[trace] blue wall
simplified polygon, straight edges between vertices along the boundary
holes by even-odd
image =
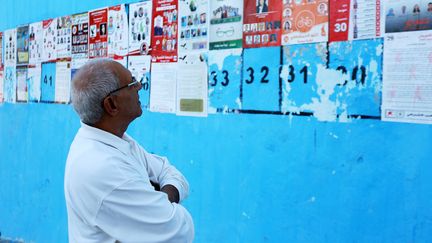
[[[129,132],[149,151],[165,155],[185,174],[191,184],[191,194],[184,204],[193,216],[196,229],[196,242],[425,242],[432,242],[432,126],[383,122],[377,120],[355,119],[347,123],[317,121],[314,117],[240,114],[212,115],[206,118],[180,117],[172,115],[146,112],[130,126]],[[64,166],[69,146],[80,123],[71,106],[52,104],[0,104],[0,231],[3,238],[22,239],[28,242],[67,242],[67,222],[63,191]],[[0,30],[49,18],[116,4],[123,1],[89,1],[85,2],[31,1],[6,1],[0,9]]]

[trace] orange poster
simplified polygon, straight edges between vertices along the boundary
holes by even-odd
[[[328,40],[328,35],[329,9],[328,0],[283,0],[282,27],[283,34],[282,35],[282,45],[298,44],[320,42],[324,42]]]

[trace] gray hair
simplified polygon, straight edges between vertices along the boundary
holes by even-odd
[[[107,59],[95,59],[90,61],[89,61],[83,66],[79,70],[74,76],[71,83],[71,100],[74,108],[83,123],[92,125],[99,121],[102,117],[104,113],[104,110],[102,106],[103,99],[112,91],[119,87],[119,79],[115,71],[111,66],[115,61]]]

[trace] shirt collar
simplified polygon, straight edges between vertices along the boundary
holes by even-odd
[[[120,151],[126,155],[128,155],[130,150],[130,143],[124,139],[128,137],[125,133],[122,139],[108,132],[95,127],[93,127],[81,122],[81,127],[78,132],[78,136],[79,136],[94,140],[101,142],[109,146],[116,148]]]

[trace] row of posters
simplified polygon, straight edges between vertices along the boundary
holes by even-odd
[[[271,106],[261,105],[254,99],[249,103],[243,94],[233,91],[232,106],[223,105],[226,88],[236,78],[246,77],[242,91],[251,84],[260,70],[262,83],[278,79],[278,72],[288,72],[288,80],[303,76],[305,85],[312,70],[325,72],[326,59],[317,64],[318,69],[306,66],[289,65],[278,71],[278,60],[285,60],[276,49],[263,48],[242,52],[240,48],[259,47],[277,47],[281,45],[299,44],[299,50],[314,48],[320,52],[325,49],[321,45],[308,47],[308,43],[342,42],[383,37],[385,43],[376,42],[357,46],[363,48],[376,50],[375,57],[365,57],[353,61],[357,66],[348,69],[342,64],[333,68],[351,76],[354,81],[363,84],[368,74],[383,79],[381,115],[383,120],[432,123],[432,101],[427,97],[432,97],[432,75],[428,68],[432,61],[431,43],[432,15],[432,4],[428,1],[390,0],[291,0],[275,1],[271,0],[221,1],[195,0],[166,0],[161,1],[149,1],[98,9],[86,13],[52,19],[6,31],[0,35],[3,40],[0,79],[0,98],[9,102],[30,100],[67,103],[70,99],[68,88],[71,76],[90,58],[111,58],[125,65],[137,79],[144,81],[143,104],[152,111],[194,115],[205,115],[215,101],[214,97],[221,96],[221,102],[216,109],[276,110],[293,106],[290,102],[275,101]],[[338,50],[345,46],[353,53],[354,45],[341,45],[332,50],[331,58],[339,55]],[[300,111],[309,107],[325,107],[314,104],[305,105],[295,108]],[[382,72],[376,65],[383,55],[384,65]],[[256,59],[256,65],[246,67],[251,59]],[[372,50],[365,51],[361,55],[374,55]],[[323,77],[313,75],[316,83]],[[277,59],[274,63],[269,60],[268,55]],[[235,52],[224,52],[220,49],[231,49]],[[361,64],[370,59],[370,66]],[[213,51],[209,54],[209,50],[220,50],[219,54]],[[297,49],[294,45],[287,53]],[[280,91],[270,92],[280,96]],[[239,67],[243,62],[246,68]],[[213,64],[220,69],[214,69]]]

